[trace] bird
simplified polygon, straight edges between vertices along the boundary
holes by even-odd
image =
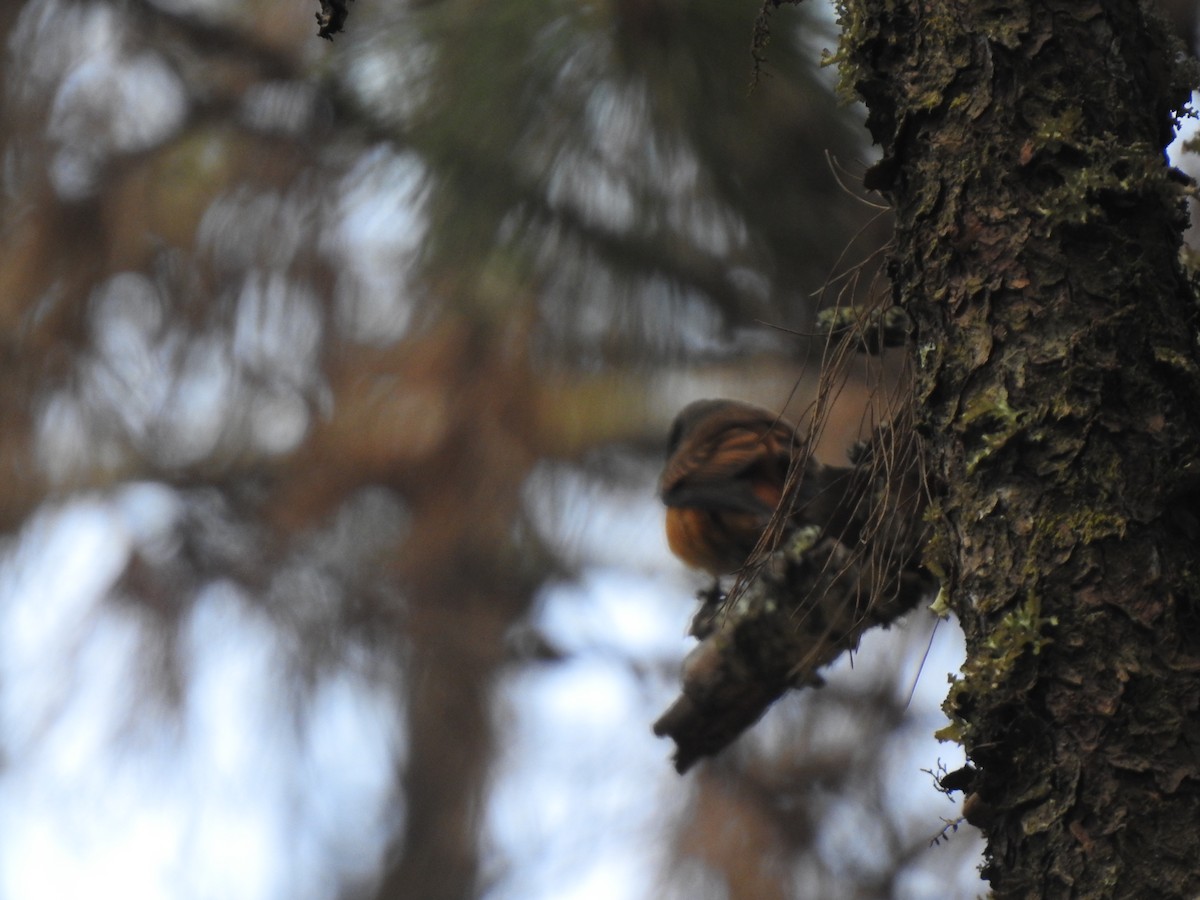
[[[660,496],[666,507],[666,533],[670,550],[688,566],[719,577],[740,571],[746,565],[785,494],[789,471],[794,459],[800,459],[805,447],[792,422],[765,408],[738,400],[706,399],[690,403],[677,414],[668,437],[667,459],[660,481]],[[830,467],[808,458],[785,529],[802,524],[816,524],[835,531],[836,538],[849,539],[852,528],[849,513],[838,510],[851,470]]]

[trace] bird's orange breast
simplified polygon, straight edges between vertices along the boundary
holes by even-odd
[[[673,553],[689,566],[704,570],[715,576],[732,573],[742,567],[757,543],[765,525],[763,517],[752,514],[732,512],[717,512],[698,508],[668,507],[666,515],[666,532],[669,546]]]

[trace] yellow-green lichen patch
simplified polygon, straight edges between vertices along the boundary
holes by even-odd
[[[974,446],[967,452],[967,473],[973,475],[979,464],[1009,442],[1014,437],[1025,430],[1025,416],[1010,406],[1007,390],[1001,385],[992,390],[982,390],[972,396],[959,416],[957,424],[961,433],[973,435]]]
[[[961,677],[951,677],[951,688],[943,707],[951,719],[951,723],[934,733],[938,739],[962,742],[970,730],[970,723],[963,718],[959,711],[974,707],[973,697],[994,692],[1002,687],[1020,660],[1029,655],[1036,656],[1054,640],[1047,632],[1058,624],[1057,616],[1042,616],[1041,600],[1035,591],[1029,590],[1025,600],[1005,614],[963,666]]]

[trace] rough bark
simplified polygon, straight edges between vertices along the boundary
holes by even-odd
[[[1200,882],[1200,567],[1197,563],[1200,382],[1196,297],[1178,260],[1184,218],[1182,182],[1162,154],[1193,74],[1177,58],[1166,32],[1141,5],[1127,0],[1032,2],[1017,0],[863,0],[842,6],[844,79],[869,104],[869,129],[885,156],[866,178],[895,204],[897,231],[891,267],[895,299],[915,320],[915,416],[940,497],[930,511],[934,537],[926,553],[965,629],[969,657],[945,704],[972,766],[963,773],[969,812],[988,837],[986,872],[997,897],[1194,897]]]

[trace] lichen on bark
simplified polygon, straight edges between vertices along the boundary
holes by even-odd
[[[947,701],[952,735],[961,739],[975,771],[966,789],[988,841],[986,873],[998,897],[1194,897],[1200,867],[1200,644],[1196,540],[1200,535],[1200,364],[1197,304],[1179,261],[1185,179],[1169,167],[1162,152],[1197,75],[1153,16],[1133,1],[1079,2],[848,0],[840,5],[842,78],[869,105],[868,127],[884,155],[864,180],[890,198],[896,214],[896,239],[890,265],[895,300],[914,320],[914,416],[936,490],[927,556],[966,632],[968,660]]]

